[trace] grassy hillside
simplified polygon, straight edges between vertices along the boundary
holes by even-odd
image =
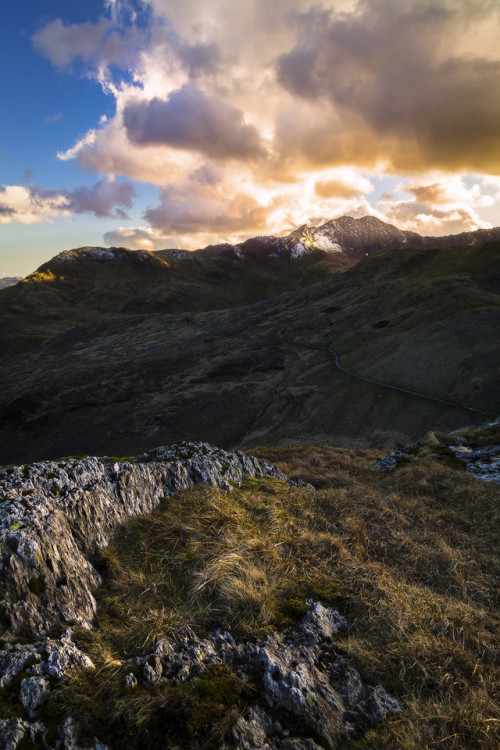
[[[491,243],[471,249],[449,248],[376,253],[344,273],[331,273],[321,281],[246,305],[219,310],[164,313],[156,311],[105,316],[61,332],[31,352],[11,358],[0,375],[1,460],[8,462],[54,457],[62,453],[135,454],[156,445],[182,439],[205,439],[225,447],[302,443],[389,446],[418,437],[428,428],[447,429],[486,419],[483,415],[439,404],[363,382],[337,370],[332,356],[318,347],[330,346],[339,353],[343,365],[359,375],[495,414],[500,413],[500,355],[497,338],[500,324],[500,283],[497,269],[500,243]],[[193,323],[193,319],[212,329],[212,333]],[[99,294],[106,298],[104,280]],[[100,309],[92,301],[90,311]]]
[[[251,686],[222,673],[216,681],[153,690],[141,682],[132,692],[124,687],[123,677],[131,669],[125,658],[147,653],[159,633],[173,634],[186,623],[202,635],[218,625],[244,637],[261,637],[270,630],[291,627],[304,610],[304,599],[311,596],[337,608],[352,624],[347,635],[339,635],[335,645],[371,684],[381,683],[403,703],[402,712],[366,734],[350,747],[383,750],[418,750],[436,746],[447,750],[496,749],[500,740],[497,692],[500,676],[497,663],[498,625],[495,594],[498,572],[495,503],[499,487],[473,478],[447,452],[448,437],[432,435],[423,447],[392,473],[373,469],[375,455],[372,451],[309,446],[260,449],[259,453],[291,474],[313,483],[318,490],[298,490],[273,480],[250,480],[231,494],[205,487],[190,490],[168,500],[151,516],[129,522],[99,558],[104,582],[98,593],[98,609],[94,631],[78,630],[77,643],[94,661],[97,669],[76,674],[53,698],[46,711],[53,721],[68,707],[92,738],[95,734],[112,747],[142,748],[161,730],[164,747],[220,748],[220,736],[243,708]],[[484,433],[474,433],[478,444]]]
[[[278,256],[259,246],[252,248],[251,241],[246,256],[240,258],[230,245],[217,252],[133,251],[122,248],[105,249],[87,248],[64,252],[44,264],[15,287],[3,291],[0,295],[0,360],[35,348],[55,335],[82,324],[103,320],[126,319],[130,315],[225,309],[268,298],[287,290],[296,290],[315,282],[328,273],[348,266],[352,262],[338,254],[330,255],[318,250],[291,261],[287,254]]]

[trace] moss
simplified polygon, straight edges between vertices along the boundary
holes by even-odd
[[[38,596],[45,592],[46,588],[45,582],[42,578],[38,577],[32,577],[29,582],[28,587],[31,592]]]
[[[10,531],[14,531],[19,529],[20,528],[20,524],[16,522],[10,525],[8,530]]]
[[[167,726],[177,739],[187,738],[201,740],[206,748],[218,749],[232,711],[240,705],[243,684],[226,666],[215,666],[198,679],[177,685],[167,685],[164,689],[165,704],[163,708],[164,714],[161,718],[161,722],[167,719]]]
[[[284,600],[279,608],[279,612],[286,618],[290,618],[292,620],[299,620],[304,617],[308,610],[308,607],[304,600],[293,598],[288,598]]]

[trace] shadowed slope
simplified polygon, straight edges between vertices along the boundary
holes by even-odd
[[[193,313],[196,320],[232,338],[206,333],[181,313],[129,315],[88,323],[59,334],[33,352],[11,359],[0,379],[3,458],[7,462],[89,452],[131,455],[154,445],[180,439],[205,439],[224,446],[309,442],[372,445],[386,445],[415,438],[431,426],[446,429],[474,422],[470,412],[437,404],[360,381],[337,370],[329,353],[275,341],[281,339],[336,349],[344,366],[363,376],[497,414],[500,410],[498,330],[500,322],[498,263],[499,242],[470,249],[450,248],[377,253],[346,272],[330,275],[322,282],[242,307],[219,311]]]

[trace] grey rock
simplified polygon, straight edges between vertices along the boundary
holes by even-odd
[[[262,748],[268,748],[268,750],[275,750],[276,746],[274,743],[269,744],[269,736],[272,732],[273,728],[273,721],[264,710],[257,706],[252,706],[243,718],[242,716],[231,730],[230,742],[232,747],[242,750],[256,750]]]
[[[14,644],[0,651],[0,687],[7,687],[16,675],[24,671],[35,679],[42,679],[41,685],[49,682],[43,678],[51,677],[63,680],[71,670],[79,668],[90,668],[94,666],[91,660],[82,652],[78,649],[71,639],[71,631],[67,631],[59,640],[46,638],[30,645]],[[25,686],[24,692],[28,690],[29,686]]]
[[[456,441],[456,445],[449,445],[450,449],[455,453],[456,457],[465,464],[467,471],[471,473],[478,478],[500,484],[500,445],[492,445],[479,448],[473,448]]]
[[[44,740],[46,735],[47,729],[42,723],[36,722],[32,724],[19,718],[16,717],[4,720],[0,720],[0,750],[15,750],[23,740],[28,739],[34,744],[39,743],[45,744]]]
[[[287,740],[289,748],[313,748],[319,739],[325,749],[331,750],[355,737],[365,726],[380,723],[386,715],[399,711],[399,703],[380,686],[375,687],[365,684],[360,676],[335,649],[331,636],[348,629],[348,623],[338,612],[318,602],[308,601],[309,610],[303,619],[298,632],[270,633],[264,641],[237,643],[229,633],[218,631],[201,640],[188,628],[182,629],[175,640],[159,638],[153,652],[142,659],[145,681],[154,684],[171,680],[178,683],[197,678],[214,665],[226,665],[240,676],[250,679],[267,705],[265,712],[257,705],[251,706],[233,729],[226,748],[233,750],[267,747],[271,750],[282,748],[281,742]],[[300,728],[301,738],[294,740],[295,728]],[[308,740],[313,744],[291,744]],[[304,737],[304,732],[310,732],[310,737]]]
[[[59,728],[59,734],[58,739],[50,750],[109,750],[108,746],[101,742],[95,737],[92,744],[83,746],[78,744],[78,736],[79,726],[77,721],[71,717],[67,717],[63,723]]]
[[[24,707],[29,718],[34,719],[36,715],[36,709],[44,702],[48,699],[50,692],[50,683],[45,678],[38,676],[26,678],[21,682],[19,698]]]
[[[133,673],[130,673],[125,676],[124,681],[126,688],[131,689],[137,687],[138,683],[137,679]]]
[[[245,477],[271,477],[288,482],[283,473],[263,460],[243,454],[221,450],[206,443],[182,443],[174,446],[157,448],[132,461],[114,462],[92,457],[40,463],[0,470],[0,632],[5,640],[21,636],[35,637],[46,633],[60,621],[74,621],[88,628],[95,614],[96,604],[93,592],[102,580],[88,558],[109,543],[118,525],[131,516],[148,514],[157,507],[163,497],[199,483],[232,490],[232,483],[241,483]]]

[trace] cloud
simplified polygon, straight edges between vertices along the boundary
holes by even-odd
[[[220,49],[218,43],[209,43],[181,44],[178,49],[179,58],[186,67],[190,78],[194,79],[203,74],[212,74],[218,71],[222,62],[223,57]]]
[[[344,169],[332,171],[327,176],[325,175],[315,183],[315,194],[321,198],[328,199],[332,198],[351,199],[361,195],[371,193],[374,188],[372,183],[367,179],[358,174],[352,170]]]
[[[260,158],[265,154],[257,129],[253,126],[245,123],[243,113],[234,107],[214,97],[208,96],[194,86],[186,83],[182,88],[171,93],[167,100],[161,100],[156,97],[147,102],[138,101],[127,105],[123,114],[123,118],[128,137],[135,143],[140,145],[161,144],[182,149],[198,151],[213,158],[224,159],[238,158],[242,160]]]
[[[9,223],[16,221],[25,224],[30,224],[49,221],[58,216],[70,215],[67,209],[67,200],[62,194],[58,194],[54,191],[46,191],[45,195],[33,186],[4,185],[0,193],[0,223]]]
[[[84,186],[78,187],[67,193],[68,209],[73,213],[82,213],[89,212],[93,213],[98,217],[112,216],[114,209],[117,215],[124,219],[123,208],[130,208],[132,204],[132,199],[135,194],[135,189],[130,183],[126,183],[114,181],[103,180],[90,187]]]
[[[500,170],[500,143],[498,125],[500,116],[500,59],[479,52],[463,55],[457,54],[457,41],[467,35],[466,25],[488,17],[498,24],[498,6],[487,0],[426,2],[414,0],[399,4],[393,0],[380,0],[376,3],[360,2],[355,13],[337,14],[314,9],[297,17],[298,30],[296,46],[277,61],[277,77],[282,86],[300,101],[329,103],[332,139],[322,134],[322,158],[362,163],[365,157],[363,148],[358,152],[355,144],[367,139],[377,158],[396,170],[426,169],[431,168],[483,170],[493,164]],[[308,142],[313,126],[308,122],[295,144],[307,154],[312,154]]]
[[[71,190],[55,190],[32,185],[28,186],[4,185],[0,191],[0,223],[9,223],[13,221],[28,224],[50,221],[57,217],[90,212],[99,217],[116,216],[122,218],[127,217],[123,209],[131,206],[135,190],[131,184],[114,181],[103,180],[90,187],[81,186]]]
[[[254,198],[241,192],[231,198],[215,196],[208,196],[185,189],[172,186],[162,191],[160,204],[154,208],[148,209],[145,213],[145,217],[154,229],[160,230],[165,234],[188,234],[202,232],[214,233],[219,236],[230,235],[245,231],[257,231],[266,227],[267,221],[267,210]]]
[[[46,125],[50,125],[55,123],[62,119],[64,117],[63,113],[59,112],[53,115],[48,115],[44,117],[43,122]]]
[[[114,230],[106,232],[103,236],[104,242],[109,246],[125,247],[129,249],[140,249],[153,250],[179,247],[177,241],[167,237],[150,227],[143,226],[141,227],[119,227]]]
[[[145,45],[147,34],[136,26],[117,28],[110,19],[101,18],[95,23],[89,22],[65,25],[61,19],[57,19],[47,24],[33,35],[34,48],[59,68],[66,68],[76,61],[87,63],[100,70],[111,65],[127,68]]]
[[[130,241],[157,243],[177,237],[183,246],[195,247],[206,241],[241,238],[245,233],[280,232],[319,216],[328,219],[344,213],[369,213],[418,231],[441,232],[484,225],[500,201],[500,190],[478,175],[474,186],[463,179],[464,173],[500,175],[500,51],[498,44],[500,9],[497,0],[341,0],[319,3],[312,0],[248,0],[243,4],[230,0],[107,0],[105,15],[94,22],[69,25],[60,19],[45,25],[34,37],[35,47],[57,67],[93,77],[116,103],[116,113],[81,135],[73,145],[57,153],[62,161],[77,159],[82,169],[110,178],[122,177],[152,183],[160,189],[160,200],[143,214],[150,227],[120,228],[116,232],[135,232]],[[371,178],[392,175],[406,195],[392,188],[380,199]],[[84,193],[69,211],[76,205],[96,206],[92,195]],[[112,211],[120,212],[129,205],[116,203]]]
[[[483,220],[477,210],[490,205],[500,197],[500,180],[496,179],[477,177],[475,181],[468,185],[463,178],[456,176],[433,174],[399,186],[400,191],[414,194],[414,199],[394,201],[391,197],[387,197],[386,219],[402,228],[428,235],[444,235],[490,227],[490,222]]]

